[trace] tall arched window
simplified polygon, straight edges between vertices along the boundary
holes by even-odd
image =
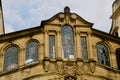
[[[18,66],[18,51],[17,47],[12,46],[8,48],[7,49],[4,56],[4,71],[5,71],[17,68]]]
[[[104,64],[102,65],[110,66],[109,56],[107,47],[101,44],[98,44],[97,46],[97,50],[98,60],[99,64]]]
[[[74,58],[74,40],[73,31],[71,27],[67,25],[66,25],[62,27],[62,57],[65,58]]]
[[[116,50],[116,58],[119,71],[120,69],[120,49]]]
[[[30,42],[29,42],[26,47],[26,61],[25,62],[26,64],[33,63],[36,61],[38,61],[38,43],[34,41]]]

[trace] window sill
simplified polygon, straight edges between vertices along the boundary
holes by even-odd
[[[38,62],[40,61],[34,61],[36,62],[31,62],[27,64],[26,64],[21,68],[24,69],[30,67],[32,67],[40,63]]]
[[[14,68],[10,70],[6,70],[0,73],[0,75],[3,75],[16,72],[20,69],[18,68]]]

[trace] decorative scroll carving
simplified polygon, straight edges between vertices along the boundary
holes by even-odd
[[[62,12],[60,15],[59,13],[59,21],[62,22],[63,22],[65,16]]]
[[[76,23],[76,20],[78,16],[74,13],[70,13],[70,9],[67,5],[64,9],[64,13],[60,13],[58,16],[59,18],[59,22],[61,22],[65,21],[65,24],[69,24],[70,21],[74,23]]]

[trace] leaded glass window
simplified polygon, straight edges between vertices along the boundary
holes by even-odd
[[[83,60],[87,60],[88,59],[87,55],[88,57],[87,53],[87,49],[86,38],[85,36],[81,36],[80,38],[81,40],[81,44],[82,52],[82,56]]]
[[[104,64],[102,65],[110,66],[109,56],[107,47],[101,44],[98,44],[97,46],[97,50],[98,60],[99,64]]]
[[[36,61],[38,61],[38,43],[33,41],[33,42],[28,43],[26,47],[26,61],[25,62],[26,64],[33,63]]]
[[[62,36],[62,57],[65,58],[74,58],[74,40],[73,31],[71,27],[67,25],[65,26],[63,26],[62,29],[62,34],[61,32]]]
[[[116,53],[116,58],[119,71],[120,69],[120,50],[117,50]]]
[[[4,57],[4,71],[10,70],[14,69],[18,67],[18,49],[17,48],[12,46],[13,47],[9,47],[6,51]]]
[[[50,58],[55,58],[55,36],[54,35],[50,35],[49,38],[49,52]]]

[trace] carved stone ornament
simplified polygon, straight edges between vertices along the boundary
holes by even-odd
[[[62,13],[60,15],[59,13],[59,18],[62,19],[66,16]]]
[[[70,75],[71,76],[75,76],[76,74],[76,65],[73,61],[73,63],[67,62],[69,63],[64,63],[64,71],[66,76]]]
[[[77,19],[77,15],[73,13],[71,16],[72,19]]]
[[[94,73],[96,68],[96,63],[95,65],[96,61],[92,59],[90,61],[90,70],[93,74]]]
[[[45,61],[44,59],[44,68],[45,72],[48,72],[49,70],[50,61],[46,59]]]
[[[62,75],[64,72],[63,62],[61,61],[57,61],[57,67],[58,73]]]
[[[81,61],[77,62],[77,74],[80,75],[83,71],[83,62],[79,62]]]
[[[71,76],[67,76],[66,78],[65,76],[65,80],[77,80],[76,77]]]

